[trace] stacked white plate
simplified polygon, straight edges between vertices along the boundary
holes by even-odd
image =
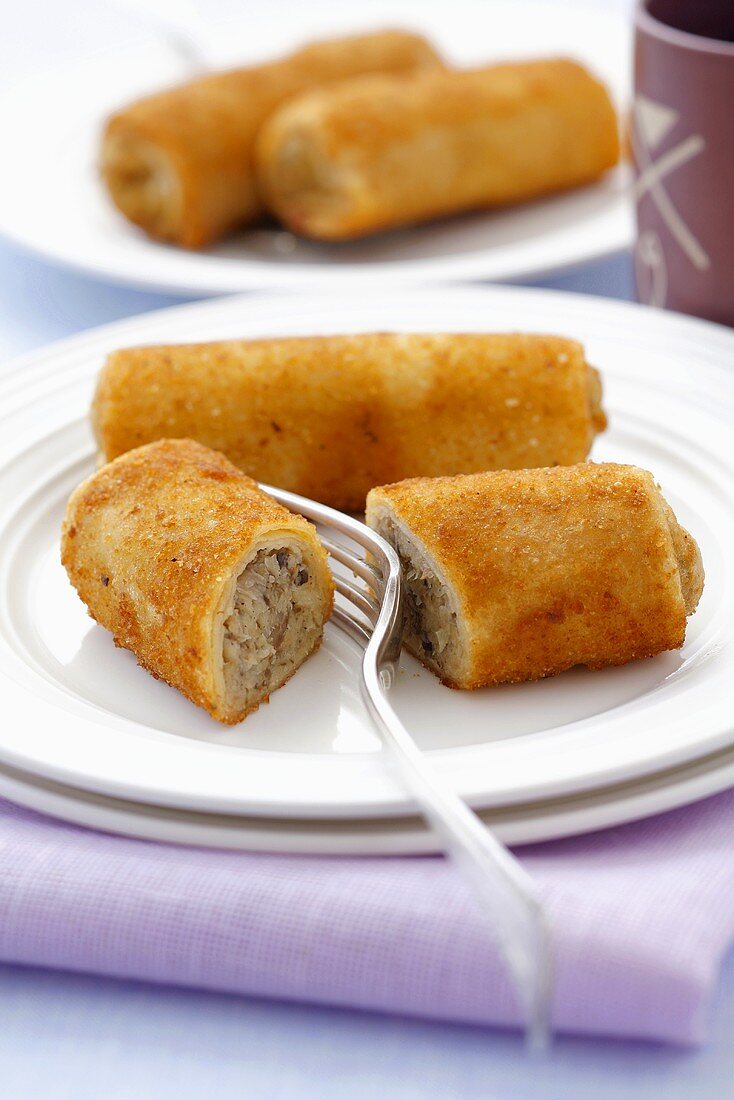
[[[59,562],[59,528],[68,493],[95,465],[87,412],[96,374],[107,351],[129,344],[368,330],[554,332],[579,338],[603,376],[610,429],[595,444],[593,458],[634,463],[652,469],[680,520],[699,540],[706,569],[706,589],[681,651],[599,673],[577,670],[543,682],[468,693],[450,692],[407,656],[393,698],[400,716],[439,770],[506,840],[515,844],[577,833],[663,811],[734,784],[734,589],[730,564],[734,550],[734,333],[706,323],[626,304],[525,289],[480,287],[314,296],[266,295],[223,299],[145,315],[62,342],[13,364],[0,381],[0,794],[36,809],[94,827],[168,841],[274,851],[384,853],[433,851],[434,842],[387,766],[357,690],[358,649],[336,626],[328,626],[324,647],[272,700],[238,727],[222,728],[173,690],[150,677],[86,615]]]

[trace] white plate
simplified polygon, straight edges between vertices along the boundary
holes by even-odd
[[[210,812],[290,817],[372,817],[411,813],[414,808],[387,772],[356,689],[357,648],[334,627],[328,627],[325,646],[271,702],[234,729],[223,728],[168,687],[148,676],[86,617],[58,562],[58,529],[68,491],[93,465],[93,452],[84,414],[104,352],[129,343],[374,329],[555,331],[579,337],[603,373],[611,427],[595,447],[595,458],[636,462],[654,470],[678,515],[700,541],[707,572],[706,590],[682,651],[604,672],[575,671],[538,683],[463,694],[447,690],[407,657],[394,699],[401,716],[450,781],[476,806],[494,807],[553,798],[639,777],[698,758],[732,743],[731,683],[734,670],[734,588],[728,566],[734,546],[734,457],[730,440],[734,404],[734,333],[720,327],[631,305],[541,291],[490,287],[317,297],[276,295],[213,301],[134,318],[64,342],[20,361],[0,382],[0,671],[3,677],[0,761],[66,784],[137,801]]]
[[[390,856],[441,853],[441,844],[420,818],[408,817],[377,819],[284,819],[206,814],[136,803],[79,790],[0,765],[0,796],[28,808],[82,826],[141,839],[210,848],[313,855]],[[499,839],[512,846],[542,842],[592,832],[668,811],[723,791],[734,785],[734,748],[729,748],[691,763],[629,783],[554,800],[478,812]]]
[[[44,258],[115,282],[188,295],[201,295],[270,287],[312,289],[320,285],[342,288],[346,280],[375,284],[476,279],[504,280],[537,275],[608,254],[632,243],[632,215],[624,192],[629,174],[621,167],[596,185],[520,207],[452,219],[363,241],[334,246],[299,241],[278,229],[256,228],[201,254],[152,243],[115,212],[97,178],[96,163],[100,124],[111,110],[145,92],[183,78],[183,63],[164,45],[109,55],[31,80],[6,92],[0,103],[0,127],[5,155],[0,180],[0,234]],[[427,31],[457,64],[479,64],[496,58],[567,54],[585,61],[608,82],[621,108],[628,98],[629,26],[622,14],[605,13],[600,7],[548,2],[514,3],[510,0],[375,0],[360,6],[331,2],[259,6],[257,18],[222,35],[217,60],[223,64],[255,61],[284,51],[305,38],[387,25],[402,25]]]

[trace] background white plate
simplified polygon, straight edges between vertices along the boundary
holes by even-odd
[[[0,101],[0,128],[5,156],[0,181],[0,233],[44,258],[118,283],[195,296],[266,287],[314,289],[317,285],[343,286],[345,280],[382,286],[391,283],[475,278],[501,280],[537,275],[599,257],[631,244],[632,214],[625,193],[629,172],[620,167],[594,186],[507,210],[469,215],[335,247],[299,240],[276,228],[255,228],[200,254],[151,242],[114,211],[97,179],[96,162],[100,124],[110,111],[139,95],[185,77],[185,65],[165,43],[142,50],[128,50],[34,78],[10,89]],[[578,4],[501,0],[380,0],[354,6],[332,0],[305,4],[293,2],[258,6],[256,18],[207,36],[209,52],[217,64],[250,63],[289,49],[305,38],[389,25],[413,27],[431,35],[454,63],[473,66],[497,59],[565,54],[584,61],[608,83],[621,110],[627,103],[629,83],[629,27],[624,15]]]
[[[734,670],[734,589],[728,564],[734,544],[734,464],[730,424],[734,408],[734,333],[719,327],[630,305],[539,291],[487,287],[317,298],[272,295],[201,303],[133,319],[61,343],[19,362],[0,383],[0,668],[4,714],[0,729],[0,761],[68,785],[143,802],[209,812],[288,817],[373,817],[413,813],[414,808],[387,772],[356,689],[357,647],[331,626],[324,647],[272,701],[235,729],[225,729],[141,669],[86,617],[58,562],[58,529],[68,491],[92,466],[94,452],[83,415],[105,351],[129,343],[374,329],[555,331],[579,337],[603,373],[611,428],[596,445],[594,457],[637,462],[654,470],[675,510],[701,543],[707,574],[706,590],[682,652],[595,674],[579,670],[543,682],[465,694],[450,692],[407,657],[394,700],[404,720],[450,781],[476,806],[496,807],[547,799],[617,783],[700,758],[732,743],[731,683]]]

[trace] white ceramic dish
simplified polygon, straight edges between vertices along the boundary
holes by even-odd
[[[329,627],[324,648],[271,702],[234,730],[220,727],[175,692],[146,674],[86,617],[58,562],[58,529],[68,491],[93,465],[93,448],[84,415],[104,352],[123,344],[277,334],[384,329],[554,331],[577,336],[603,374],[611,427],[595,447],[595,458],[631,461],[653,469],[681,520],[701,544],[707,573],[706,589],[683,651],[601,673],[575,671],[544,682],[465,694],[448,691],[407,657],[394,699],[400,715],[444,774],[474,806],[497,808],[592,790],[682,765],[732,743],[731,681],[734,670],[734,588],[727,564],[734,546],[734,463],[730,424],[734,409],[734,333],[719,327],[630,305],[541,291],[490,287],[317,297],[276,295],[213,301],[134,318],[64,342],[19,361],[0,381],[0,669],[4,715],[0,728],[1,762],[67,785],[140,802],[189,810],[286,818],[360,818],[410,814],[414,808],[386,770],[356,688],[357,649],[335,627]]]
[[[331,246],[301,241],[275,228],[256,228],[199,254],[150,242],[115,212],[96,176],[97,144],[102,121],[111,110],[143,93],[184,78],[185,62],[163,43],[145,49],[112,53],[58,72],[47,73],[8,90],[0,101],[0,125],[5,153],[0,181],[0,234],[50,261],[115,282],[193,296],[272,287],[312,290],[317,286],[344,287],[344,281],[374,284],[476,279],[505,280],[537,275],[596,258],[630,245],[633,215],[625,194],[629,174],[621,167],[594,186],[508,210],[466,216],[350,244]],[[564,54],[584,60],[607,81],[622,109],[628,97],[629,27],[621,13],[604,12],[600,7],[536,0],[520,5],[506,0],[373,0],[360,8],[330,0],[309,4],[290,3],[258,8],[258,18],[208,36],[208,51],[216,64],[245,63],[283,52],[306,38],[392,24],[426,30],[456,64],[481,64],[495,58]]]
[[[440,853],[441,845],[420,818],[407,817],[380,819],[285,819],[208,814],[130,802],[72,788],[0,765],[0,795],[18,804],[74,824],[141,839],[202,847],[281,853],[321,855],[390,856]],[[543,802],[479,811],[481,817],[501,841],[512,846],[548,841],[608,828],[680,807],[734,786],[734,748],[730,748],[678,768],[610,788]]]

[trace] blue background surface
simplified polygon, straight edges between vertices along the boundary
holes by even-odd
[[[363,1100],[377,1096],[390,1100],[527,1100],[617,1100],[622,1097],[638,1100],[712,1100],[731,1096],[734,1077],[734,965],[729,963],[714,1008],[711,1043],[703,1050],[688,1052],[653,1045],[561,1038],[542,1060],[528,1058],[517,1036],[484,1030],[302,1006],[278,1004],[10,967],[0,967],[0,1089],[7,1100],[98,1100],[188,1100],[239,1096],[275,1100]]]
[[[280,1100],[356,1100],[379,1095],[395,1100],[474,1098],[565,1100],[574,1095],[602,1100],[624,1096],[706,1100],[733,1095],[734,1071],[734,959],[724,969],[712,1014],[711,1041],[704,1050],[688,1052],[641,1044],[562,1038],[541,1063],[528,1058],[517,1036],[478,1029],[230,997],[0,965],[0,1094],[9,1099],[81,1100],[103,1097],[107,1100],[173,1100],[240,1095]],[[0,245],[0,368],[10,357],[98,324],[182,301],[176,298],[116,288],[52,268]],[[135,21],[85,0],[29,0],[6,14],[1,83],[46,64],[92,54],[114,34],[117,42],[134,41],[142,33]],[[627,299],[632,293],[629,257],[620,256],[531,284]],[[628,0],[606,0],[627,8]]]

